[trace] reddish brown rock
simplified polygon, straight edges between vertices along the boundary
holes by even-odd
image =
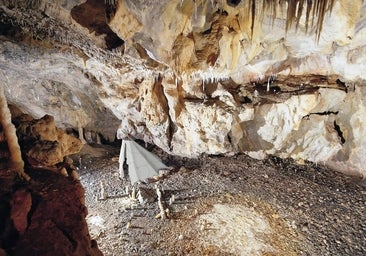
[[[15,191],[13,195],[10,203],[11,207],[11,218],[13,222],[15,229],[21,234],[23,234],[28,226],[27,217],[32,205],[32,200],[30,192],[24,189],[20,189],[20,190]]]
[[[102,254],[99,250],[95,241],[91,240],[85,218],[87,214],[87,210],[84,204],[84,190],[79,182],[48,171],[40,170],[26,170],[32,178],[31,182],[26,183],[16,178],[14,173],[0,169],[0,212],[1,216],[0,223],[0,254],[9,255],[86,255],[97,256]],[[13,187],[19,187],[15,191]]]
[[[53,118],[48,116],[40,120],[32,120],[28,117],[19,119],[17,125],[26,131],[26,134],[22,134],[23,144],[22,150],[32,151],[42,161],[50,164],[57,163],[59,158],[63,163],[59,166],[43,168],[39,166],[35,168],[27,167],[25,171],[32,179],[28,182],[20,179],[9,163],[9,150],[6,143],[0,140],[2,144],[0,148],[1,163],[6,163],[0,165],[0,256],[11,255],[83,255],[98,256],[102,254],[99,250],[95,241],[91,240],[86,221],[87,210],[85,204],[83,186],[72,176],[67,178],[49,170],[65,169],[70,172],[74,172],[71,159],[65,158],[63,154],[72,152],[77,149],[77,140],[55,128]],[[53,141],[39,139],[49,139],[58,139]],[[28,142],[37,142],[35,144]]]

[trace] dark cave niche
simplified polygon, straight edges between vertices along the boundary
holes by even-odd
[[[13,35],[15,31],[14,32],[14,27],[9,23],[1,23],[0,26],[0,35],[4,35],[6,36]]]
[[[341,144],[343,145],[346,141],[343,135],[343,133],[340,127],[337,123],[338,122],[334,121],[334,128],[336,131],[340,139]]]
[[[105,4],[105,1],[95,0],[88,0],[84,3],[79,5],[72,8],[71,13],[72,18],[77,22],[84,27],[88,28],[90,33],[94,32],[98,35],[105,34],[105,39],[106,45],[108,50],[112,50],[121,46],[125,43],[116,33],[115,34],[107,24],[107,18],[108,20],[112,17],[115,10],[111,5]]]
[[[19,41],[23,41],[25,37],[25,35],[22,31],[22,28],[13,24],[8,20],[7,20],[3,19],[5,20],[0,21],[0,36],[4,36],[8,38],[12,38],[14,40]]]
[[[227,0],[227,4],[230,6],[235,7],[240,4],[241,0]]]

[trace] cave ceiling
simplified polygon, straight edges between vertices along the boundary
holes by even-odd
[[[364,175],[362,159],[366,154],[366,128],[362,117],[366,110],[365,94],[366,68],[366,2],[361,0],[246,0],[165,0],[161,1],[131,0],[86,1],[40,0],[26,1],[0,0],[0,74],[8,101],[35,118],[40,118],[46,114],[53,115],[58,127],[91,130],[99,133],[107,140],[129,137],[155,144],[169,153],[192,157],[202,154],[228,154],[244,152],[258,159],[270,154],[324,163],[340,171]]]

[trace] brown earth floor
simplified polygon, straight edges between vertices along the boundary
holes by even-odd
[[[298,165],[291,160],[284,160],[274,157],[262,161],[254,160],[245,155],[227,156],[204,156],[197,159],[191,159],[169,156],[154,147],[149,149],[161,157],[164,163],[175,168],[163,179],[154,183],[138,185],[146,195],[144,199],[152,201],[142,204],[126,195],[126,188],[128,181],[119,179],[118,168],[118,148],[85,146],[83,150],[78,156],[74,156],[74,163],[78,167],[81,181],[86,191],[86,202],[89,214],[87,219],[92,238],[96,239],[99,247],[105,255],[366,255],[366,190],[365,181],[343,175],[315,164]],[[158,205],[155,190],[157,183],[163,192],[163,201],[169,210],[168,218],[162,219],[156,217],[160,211]]]

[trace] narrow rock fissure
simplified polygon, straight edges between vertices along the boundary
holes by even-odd
[[[339,79],[336,80],[337,85],[338,85],[343,88],[346,93],[348,93],[348,88],[345,82],[344,82]]]
[[[343,133],[340,127],[337,123],[338,122],[334,121],[334,128],[336,131],[341,141],[342,146],[346,141],[343,135]]]
[[[324,111],[326,112],[322,112],[310,113],[309,114],[304,116],[303,119],[307,118],[308,119],[311,117],[309,116],[316,115],[324,116],[329,115],[338,115],[339,111]]]
[[[2,195],[2,199],[0,202],[0,213],[2,217],[2,221],[0,223],[0,247],[6,250],[10,250],[15,244],[19,236],[18,232],[16,232],[15,228],[10,218],[10,214],[11,208],[9,201],[10,201],[10,196],[11,195],[7,194],[6,195]]]
[[[32,219],[32,217],[38,206],[40,202],[41,198],[40,196],[36,195],[33,193],[31,193],[32,204],[30,209],[27,215],[27,221],[28,225],[27,228],[31,225]]]

